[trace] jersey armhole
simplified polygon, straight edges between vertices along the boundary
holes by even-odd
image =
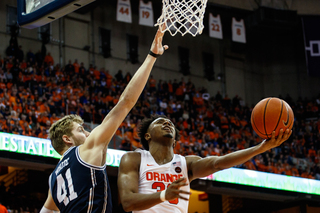
[[[187,159],[183,156],[180,155],[181,159],[182,157],[183,164],[185,164],[186,171],[186,175],[187,181],[190,185],[189,172],[187,163]]]
[[[140,149],[137,149],[133,152],[139,153],[140,158],[140,162],[138,166],[139,168],[138,167],[139,174],[141,174],[142,160],[142,156],[145,155],[144,150]]]
[[[51,183],[52,173],[51,173],[48,180],[49,184],[49,190],[52,196]]]

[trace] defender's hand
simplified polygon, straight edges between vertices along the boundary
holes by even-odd
[[[169,48],[168,45],[162,45],[162,41],[163,39],[164,33],[161,32],[160,27],[163,27],[163,25],[161,26],[159,26],[159,28],[156,34],[150,50],[155,54],[160,55],[162,55],[166,49],[167,50]]]

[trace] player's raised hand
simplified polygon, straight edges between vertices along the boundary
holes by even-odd
[[[188,200],[188,199],[182,196],[181,195],[181,194],[185,194],[190,195],[191,193],[187,191],[181,190],[180,191],[180,187],[188,185],[187,181],[186,183],[186,178],[180,178],[172,183],[167,189],[165,195],[165,199],[168,200],[172,200],[178,198],[180,198],[184,200]]]
[[[289,139],[290,135],[292,134],[292,130],[286,129],[286,131],[283,131],[283,129],[280,129],[279,134],[276,138],[275,133],[275,131],[272,132],[272,137],[270,139],[266,140],[264,140],[262,145],[268,150],[281,145],[282,143],[288,139]]]
[[[153,42],[151,46],[151,52],[157,55],[161,55],[165,52],[164,51],[168,49],[170,47],[167,45],[163,45],[162,42],[164,34],[164,32],[161,32],[162,27],[164,27],[164,25],[160,25],[156,34]]]

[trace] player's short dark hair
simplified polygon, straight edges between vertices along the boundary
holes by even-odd
[[[138,135],[140,138],[140,142],[143,146],[145,150],[149,150],[149,147],[148,142],[145,138],[145,134],[146,134],[151,123],[158,118],[160,118],[160,117],[168,119],[167,117],[163,115],[159,115],[155,114],[156,115],[152,115],[150,118],[146,118],[142,120],[138,128]],[[177,142],[180,138],[179,130],[175,127],[174,126],[176,134],[175,135],[175,139]]]

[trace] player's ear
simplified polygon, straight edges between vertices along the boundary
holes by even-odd
[[[148,142],[151,138],[151,135],[148,133],[145,134],[145,138]]]
[[[63,135],[62,138],[64,142],[68,145],[71,145],[72,143],[72,142],[69,136],[65,135]]]

